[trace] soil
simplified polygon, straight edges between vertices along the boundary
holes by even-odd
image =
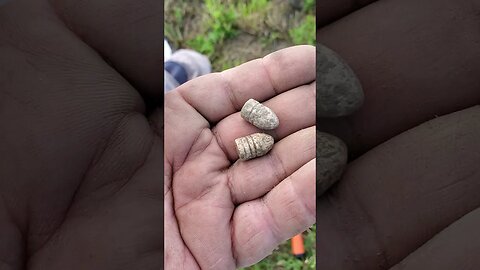
[[[247,18],[238,18],[236,25],[238,29],[238,34],[234,37],[226,40],[216,48],[214,55],[210,58],[214,71],[219,71],[245,62],[257,58],[262,57],[271,52],[294,45],[289,39],[288,35],[288,31],[299,24],[305,14],[299,7],[299,1],[272,0],[272,1],[264,17],[260,14],[253,14]],[[207,15],[198,11],[203,11],[203,1],[195,0],[185,0],[183,1],[165,0],[165,25],[174,31],[165,31],[165,34],[170,44],[174,49],[183,48],[188,48],[187,41],[192,39],[199,33],[204,32],[204,21]],[[175,9],[182,10],[181,22],[175,18]],[[225,4],[238,1],[225,0]]]

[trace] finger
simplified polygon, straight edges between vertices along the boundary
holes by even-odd
[[[216,122],[227,116],[240,110],[244,103],[251,98],[261,101],[271,98],[280,93],[291,89],[301,85],[310,83],[315,80],[315,47],[311,46],[297,46],[280,50],[268,55],[261,59],[251,61],[232,69],[219,73],[212,74],[200,77],[177,88],[186,101],[199,111],[203,116],[211,122]]]
[[[359,77],[365,92],[365,103],[357,113],[341,120],[319,121],[318,126],[324,131],[335,134],[348,143],[350,152],[356,156],[398,134],[427,120],[475,105],[480,102],[480,51],[478,30],[480,1],[430,0],[419,2],[414,0],[400,1],[381,1],[366,7],[328,27],[319,30],[317,40],[337,52],[352,68]],[[409,14],[407,20],[404,14]]]
[[[315,222],[315,160],[312,160],[306,164],[278,185],[263,198],[248,202],[239,206],[235,212],[233,218],[233,248],[235,257],[237,260],[237,267],[247,266],[257,262],[272,252],[274,248],[282,242],[299,233],[305,230]]]
[[[276,142],[287,136],[299,130],[315,125],[316,118],[315,105],[315,83],[307,85],[302,86],[278,95],[263,103],[273,110],[279,119],[279,125],[276,129],[269,131],[262,130],[257,128],[242,118],[239,112],[229,116],[221,121],[215,126],[213,131],[220,142],[225,152],[227,153],[230,160],[236,160],[238,156],[234,139],[258,132],[267,133],[273,136]]]
[[[77,35],[81,36],[84,41],[98,52],[108,61],[134,86],[143,94],[156,97],[163,96],[162,86],[163,48],[162,32],[163,28],[163,2],[156,0],[131,1],[127,0],[110,0],[102,1],[88,0],[79,2],[75,0],[53,0],[53,5],[62,18]]]
[[[228,171],[231,192],[233,202],[237,204],[261,197],[274,187],[281,181],[286,178],[311,160],[315,158],[315,127],[311,127],[299,131],[287,137],[276,143],[274,147],[266,156],[248,161],[238,161]]]
[[[451,223],[480,205],[478,194],[480,187],[478,171],[480,142],[480,105],[472,108],[433,120],[402,134],[372,150],[351,164],[340,182],[326,193],[317,203],[317,228],[320,233],[317,244],[319,258],[318,262],[321,269],[385,269],[398,263],[406,256]]]
[[[472,270],[480,268],[480,258],[477,253],[480,249],[480,232],[478,229],[480,226],[480,208],[477,208],[448,227],[411,254],[401,262],[389,270],[412,270],[433,269],[440,270],[459,269]]]
[[[321,1],[317,1],[316,6],[317,21],[316,22],[318,28],[322,27],[339,19],[371,3],[377,0],[323,0]]]

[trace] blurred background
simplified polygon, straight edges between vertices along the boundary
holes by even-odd
[[[165,36],[173,49],[190,48],[208,56],[212,64],[213,71],[221,71],[267,54],[282,48],[298,44],[315,44],[315,0],[246,0],[242,1],[224,0],[165,0]]]
[[[246,0],[242,1],[224,0],[165,0],[165,37],[173,50],[187,48],[195,50],[207,56],[211,62],[213,71],[221,71],[238,65],[256,58],[262,57],[271,52],[294,45],[303,44],[315,45],[315,0]],[[282,270],[315,269],[315,240],[316,232],[314,226],[302,234],[304,242],[305,256],[301,259],[296,258],[292,253],[290,240],[281,245],[269,256],[256,265],[244,269],[254,270],[267,269]]]

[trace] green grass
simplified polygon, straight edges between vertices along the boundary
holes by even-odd
[[[191,48],[208,56],[215,71],[223,70],[255,58],[260,57],[274,50],[293,45],[302,44],[315,44],[315,0],[304,0],[302,10],[294,10],[286,0],[165,0],[165,34],[171,45],[175,48]]]
[[[279,247],[274,253],[263,260],[257,264],[243,269],[244,270],[311,270],[316,269],[316,250],[315,246],[316,240],[316,226],[314,225],[307,231],[303,233],[305,248],[306,252],[306,256],[304,260],[300,260],[295,257],[291,254],[291,247],[290,240],[279,246]]]
[[[301,24],[294,28],[290,30],[289,31],[289,35],[291,39],[294,44],[306,44],[315,45],[315,36],[310,35],[313,31],[314,33],[316,29],[316,21],[314,16],[312,15],[307,15],[303,20]]]
[[[308,12],[310,10],[315,9],[316,1],[317,0],[305,0],[304,3],[303,11],[306,12]]]
[[[302,10],[294,10],[286,0],[165,0],[165,35],[170,43],[175,48],[191,48],[209,56],[214,71],[221,71],[241,64],[249,60],[263,56],[273,51],[286,47],[299,44],[315,44],[315,0],[304,0]],[[290,241],[285,242],[269,256],[257,264],[244,269],[253,270],[306,270],[315,269],[315,225],[309,230],[303,234],[307,256],[304,260],[298,260],[291,253]]]
[[[234,6],[222,5],[220,0],[205,0],[205,11],[208,16],[206,21],[203,22],[206,25],[204,33],[199,34],[192,39],[187,41],[187,45],[196,50],[206,55],[210,58],[213,57],[216,47],[222,45],[224,40],[233,37],[237,34],[237,30],[234,25],[238,15],[233,7]]]

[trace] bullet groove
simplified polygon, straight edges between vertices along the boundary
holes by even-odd
[[[243,137],[235,139],[236,146],[239,159],[243,160],[247,160],[265,155],[267,153],[272,149],[274,142],[273,137],[267,134],[261,133],[256,133]]]
[[[246,136],[246,137],[250,151],[253,155],[257,155],[257,150],[253,141],[253,138],[249,135],[250,136]]]

